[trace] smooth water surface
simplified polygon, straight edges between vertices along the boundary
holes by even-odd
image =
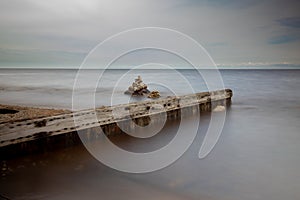
[[[155,172],[144,174],[129,174],[116,171],[105,166],[92,157],[82,145],[47,153],[23,157],[12,160],[2,161],[1,165],[8,165],[8,170],[2,171],[2,176],[0,182],[0,193],[12,199],[141,199],[210,199],[231,200],[300,199],[300,88],[300,70],[222,70],[221,72],[226,88],[231,88],[234,93],[231,107],[228,111],[224,128],[220,138],[214,149],[205,159],[199,160],[198,153],[209,120],[205,116],[201,118],[197,138],[187,152],[178,160],[170,166]],[[66,70],[51,71],[28,70],[1,70],[0,89],[0,101],[4,104],[8,103],[35,106],[71,108],[72,88],[76,71]],[[172,84],[178,94],[184,94],[185,90],[182,80],[174,79],[171,74],[166,71],[145,70],[133,73],[141,74],[147,84],[150,80],[154,82],[164,79],[166,83]],[[108,72],[108,76],[104,78],[105,85],[98,86],[96,98],[97,105],[109,105],[111,101],[108,95],[115,79],[125,72],[121,70]],[[179,72],[185,76],[196,91],[202,91],[206,89],[205,84],[193,71],[185,70]],[[121,85],[116,87],[116,97],[120,103],[129,100],[122,96],[124,91],[132,81],[128,79],[128,85]],[[143,149],[143,145],[134,143],[134,141],[119,138],[121,145]],[[171,122],[165,129],[164,134],[174,134],[176,130],[176,122]],[[163,96],[172,95],[172,91],[160,86]],[[83,88],[83,94],[91,88],[88,81]],[[190,133],[188,127],[185,132]],[[153,84],[153,88],[158,87]]]

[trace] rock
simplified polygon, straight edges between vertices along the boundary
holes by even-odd
[[[135,79],[135,83],[134,81],[131,86],[129,86],[128,90],[123,93],[128,94],[129,94],[133,96],[144,96],[142,95],[147,94],[151,92],[147,89],[147,85],[144,83],[143,82],[141,76],[139,76]]]
[[[153,99],[161,97],[160,96],[159,92],[155,90],[151,92],[150,93],[148,96],[148,98],[152,98]]]
[[[220,105],[216,106],[213,110],[213,112],[221,112],[225,111],[225,107]]]

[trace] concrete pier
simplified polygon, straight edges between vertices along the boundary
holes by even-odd
[[[89,129],[100,126],[105,134],[110,135],[122,132],[116,123],[121,123],[126,124],[129,120],[133,120],[138,126],[144,126],[148,124],[150,120],[160,120],[162,114],[167,114],[167,120],[170,120],[178,118],[184,114],[192,114],[197,108],[202,112],[209,112],[217,106],[220,105],[227,106],[231,103],[232,91],[229,89],[210,92],[203,92],[194,94],[179,96],[172,96],[155,100],[145,101],[104,107],[93,109],[79,111],[75,111],[71,113],[53,116],[17,121],[0,122],[0,149],[10,146],[18,144],[20,148],[25,147],[27,143],[34,143],[35,140],[45,142],[58,139],[58,138],[69,141],[62,142],[65,144],[75,139],[69,135],[75,135],[77,130],[86,130],[87,134]],[[75,118],[76,123],[73,122]],[[78,137],[74,140],[78,140]]]

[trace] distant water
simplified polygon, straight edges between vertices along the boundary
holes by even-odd
[[[40,155],[28,156],[6,162],[10,170],[0,181],[0,193],[14,199],[154,199],[226,199],[231,200],[300,199],[300,70],[222,70],[221,74],[226,88],[232,88],[234,95],[231,108],[228,110],[225,125],[219,141],[209,156],[202,160],[197,159],[198,150],[202,140],[207,119],[202,117],[197,137],[190,149],[177,161],[165,169],[146,174],[134,175],[118,172],[103,165],[97,161],[80,146],[65,149]],[[72,91],[76,70],[0,70],[0,103],[50,107],[71,108]],[[121,70],[110,70],[102,79],[98,87],[95,98],[97,106],[111,104],[110,93],[115,88],[115,103],[120,103],[128,101],[128,97],[122,94],[136,75],[141,74],[146,83],[153,82],[149,87],[160,90],[163,96],[172,95],[172,92],[179,94],[185,94],[186,88],[184,81],[177,78],[167,70],[162,71],[152,70],[135,71],[121,85],[115,84],[115,80],[127,71]],[[207,90],[202,78],[190,70],[183,70],[178,72],[188,79],[196,92]],[[86,85],[82,85],[82,95],[92,90],[88,79],[90,71],[86,73]],[[177,91],[170,91],[167,87],[159,87],[153,83],[163,80],[166,85],[171,84]],[[172,134],[175,124],[170,123],[165,132]],[[122,145],[130,145],[131,149],[135,145],[127,139]]]
[[[79,98],[86,99],[86,95],[95,93],[95,102],[97,106],[125,103],[129,101],[138,101],[145,100],[145,98],[140,98],[130,99],[129,95],[124,95],[124,93],[138,75],[142,76],[143,80],[148,86],[150,90],[159,90],[162,96],[175,95],[173,94],[182,95],[192,93],[192,89],[199,92],[207,90],[202,78],[192,70],[182,70],[178,71],[172,70],[108,70],[104,71],[100,70],[87,70],[81,72],[80,86],[78,87],[80,91]],[[65,108],[72,109],[72,98],[73,88],[76,78],[77,70],[0,70],[0,92],[1,103],[33,106],[48,107]],[[99,74],[99,82],[90,80],[94,74]],[[89,107],[89,105],[85,105],[85,101],[81,101],[82,107]]]

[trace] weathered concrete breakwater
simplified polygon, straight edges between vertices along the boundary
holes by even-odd
[[[44,138],[44,143],[51,143],[51,141],[57,142],[58,137],[60,139],[67,140],[63,143],[68,143],[76,138],[78,141],[77,130],[85,130],[81,132],[88,134],[87,135],[88,138],[90,133],[89,129],[100,126],[105,134],[110,135],[122,132],[118,126],[117,123],[132,125],[129,121],[133,121],[141,127],[159,120],[163,114],[167,114],[167,119],[170,120],[185,115],[189,115],[193,113],[198,109],[202,112],[209,112],[217,106],[220,105],[226,106],[230,104],[232,95],[232,91],[229,89],[210,92],[204,92],[176,97],[177,96],[172,96],[155,100],[137,102],[113,106],[103,107],[95,109],[84,110],[55,116],[32,119],[11,121],[0,123],[0,147],[2,148],[19,144],[19,148],[23,149],[29,146],[27,144],[37,144],[33,141],[40,141]],[[75,118],[76,123],[73,122]]]

